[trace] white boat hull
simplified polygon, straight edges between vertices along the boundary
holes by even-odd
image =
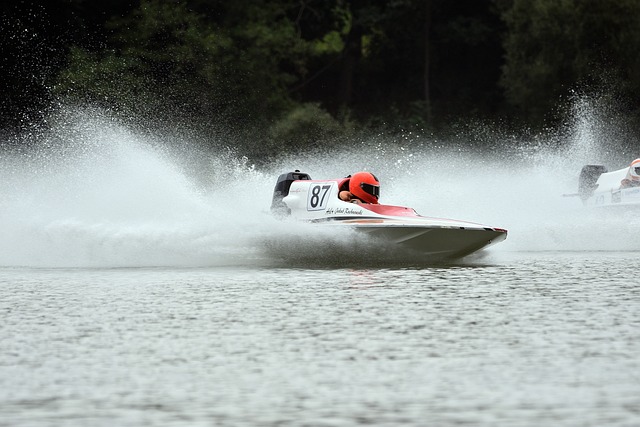
[[[340,180],[328,180],[318,181],[307,179],[297,179],[291,181],[286,195],[279,194],[278,183],[274,192],[274,202],[272,210],[286,213],[291,218],[331,227],[349,227],[366,234],[386,249],[398,248],[420,254],[430,259],[457,258],[463,257],[506,239],[507,230],[464,221],[420,216],[413,209],[399,206],[376,204],[355,204],[343,201],[338,198]]]
[[[490,229],[476,229],[412,226],[355,226],[358,231],[367,233],[372,237],[390,243],[398,245],[405,249],[419,252],[431,258],[460,258],[506,239],[506,232]]]

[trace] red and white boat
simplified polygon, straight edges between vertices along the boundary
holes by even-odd
[[[417,252],[431,259],[460,258],[507,239],[507,230],[470,222],[451,219],[435,218],[418,215],[414,209],[407,207],[367,203],[353,203],[341,200],[338,194],[343,191],[349,178],[314,180],[307,174],[297,171],[281,174],[275,186],[271,208],[272,213],[279,217],[288,217],[302,221],[329,226],[352,227],[357,231],[366,233],[378,241],[388,245],[397,245],[405,249]]]
[[[584,166],[581,171],[579,178],[579,183],[578,192],[570,195],[580,196],[585,206],[593,208],[606,208],[607,211],[617,207],[624,208],[615,212],[618,212],[640,207],[640,159],[635,159],[630,166],[612,171],[608,171],[604,165],[593,164]]]

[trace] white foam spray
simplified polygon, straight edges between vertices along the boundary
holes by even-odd
[[[176,143],[169,144],[161,137],[128,127],[95,110],[77,111],[52,125],[51,130],[36,137],[36,144],[25,150],[4,150],[0,163],[0,266],[61,267],[105,267],[270,265],[291,265],[297,262],[339,265],[353,253],[367,254],[367,242],[348,232],[337,236],[322,229],[275,220],[268,212],[277,175],[298,168],[318,179],[340,177],[363,169],[376,173],[382,184],[382,202],[414,207],[421,215],[461,219],[509,229],[508,240],[490,249],[491,256],[510,251],[639,250],[640,245],[628,237],[640,229],[638,222],[620,216],[608,217],[587,213],[578,198],[562,197],[563,193],[576,192],[578,171],[586,163],[603,163],[612,168],[622,167],[639,154],[614,150],[601,141],[611,133],[584,107],[565,133],[521,140],[487,133],[484,151],[409,135],[398,143],[376,136],[321,155],[302,153],[283,158],[268,168],[257,169],[229,149],[205,151],[194,148],[176,150]]]

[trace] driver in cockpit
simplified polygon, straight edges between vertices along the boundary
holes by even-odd
[[[624,188],[635,187],[640,186],[640,158],[634,160],[631,164],[629,168],[626,176],[621,182],[620,188]]]
[[[359,172],[351,176],[350,175],[348,182],[344,183],[339,194],[339,199],[353,203],[363,203],[378,204],[380,184],[377,178],[371,172]]]

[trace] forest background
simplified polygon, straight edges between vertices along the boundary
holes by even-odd
[[[577,97],[586,96],[608,105],[606,109],[637,136],[640,120],[640,0],[200,0],[166,1],[26,0],[1,3],[1,79],[3,99],[0,105],[0,127],[4,134],[16,134],[45,126],[51,113],[64,105],[89,105],[108,110],[112,115],[148,126],[191,129],[204,135],[223,130],[232,144],[235,139],[248,157],[265,159],[278,153],[340,143],[364,132],[447,134],[478,121],[509,129],[537,130],[560,125]]]

